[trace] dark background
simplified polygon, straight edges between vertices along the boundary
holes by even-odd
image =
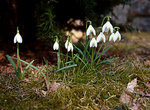
[[[53,38],[52,36],[57,33],[66,26],[66,27],[73,28],[66,23],[72,17],[74,21],[76,19],[80,19],[84,22],[89,19],[91,20],[92,18],[93,23],[97,24],[101,22],[101,15],[105,15],[111,11],[114,6],[120,4],[120,3],[125,4],[126,4],[130,3],[126,0],[55,0],[29,0],[31,1],[25,0],[0,0],[0,42],[2,43],[13,44],[13,39],[16,33],[16,29],[18,25],[21,34],[23,38],[23,43],[25,44],[29,44],[34,42],[43,35],[42,39],[48,39],[52,40]],[[46,12],[50,13],[47,16]],[[83,29],[83,26],[79,28]]]

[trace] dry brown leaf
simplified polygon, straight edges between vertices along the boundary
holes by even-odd
[[[134,92],[134,89],[137,85],[137,78],[135,78],[135,79],[128,83],[126,90],[132,93]]]
[[[61,87],[61,88],[68,89],[70,88],[62,83],[53,82],[52,84],[51,82],[50,88],[51,86],[50,91],[52,92],[57,91],[57,89]]]
[[[147,66],[150,66],[150,60],[147,60],[143,63]]]
[[[50,91],[53,92],[57,90],[61,85],[60,83],[55,82],[50,85],[51,86]]]
[[[120,102],[124,104],[132,105],[133,99],[130,95],[125,92],[123,92],[120,97]]]

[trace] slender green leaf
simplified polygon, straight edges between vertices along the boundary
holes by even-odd
[[[86,65],[84,61],[77,55],[75,53],[75,57],[76,57],[83,63],[85,64],[83,65]]]
[[[81,49],[77,47],[77,46],[73,44],[73,45],[78,51],[83,57],[84,55]]]
[[[102,51],[94,60],[94,62],[98,59],[107,51],[112,47],[110,45],[109,47]]]
[[[12,65],[15,71],[17,77],[19,78],[19,74],[16,69],[16,65],[11,57],[12,56],[6,55],[6,57],[8,60]]]
[[[117,58],[113,58],[105,60],[97,64],[96,67],[97,68],[104,64],[110,64],[111,65],[116,63],[110,62],[117,59],[120,57],[115,57]]]
[[[21,76],[22,79],[25,73],[32,64],[34,61],[33,59],[26,67],[23,72]]]
[[[39,69],[33,65],[30,65],[31,67],[35,69],[39,72],[45,77],[45,74]],[[17,60],[17,59],[22,62],[26,64],[30,64],[29,63],[20,59],[14,57],[10,57],[12,58]]]
[[[67,64],[74,63],[72,62],[74,61],[69,61],[64,64]]]
[[[62,70],[71,68],[77,66],[77,64],[73,64],[73,65],[66,66],[57,70],[56,72],[58,72]]]

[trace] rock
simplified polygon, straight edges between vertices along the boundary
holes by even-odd
[[[108,15],[112,16],[112,20],[117,24],[131,24],[132,27],[140,31],[150,31],[150,0],[131,0],[131,5],[124,5],[120,4],[120,5],[114,7],[113,10],[113,14],[111,13]]]
[[[113,13],[117,16],[112,16],[112,20],[117,24],[123,24],[127,23],[129,12],[130,6],[128,5],[124,5],[124,6],[120,4],[121,5],[116,6],[113,10]]]
[[[134,28],[145,31],[150,31],[150,17],[137,17],[135,18],[134,18],[131,24]]]
[[[135,0],[131,1],[131,10],[130,8],[131,12],[131,16],[138,16],[136,15],[140,16],[138,15],[142,16],[142,15],[146,16],[150,16],[150,1],[148,0]]]

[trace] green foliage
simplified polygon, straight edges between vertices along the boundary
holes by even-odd
[[[38,71],[45,77],[45,75],[41,70],[31,64],[35,61],[34,60],[29,63],[20,59],[13,57],[12,57],[8,55],[6,55],[6,57],[12,65],[15,71],[16,75],[18,79],[22,79],[24,76],[24,75],[28,69],[30,67],[31,67],[37,70]],[[27,65],[22,73],[21,72],[17,70],[16,64],[14,63],[13,59],[19,60],[20,61],[26,64],[27,64]]]
[[[53,9],[53,3],[57,2],[54,0],[40,0],[36,5],[35,15],[37,22],[37,35],[39,39],[45,40],[51,43],[50,44],[52,44],[52,42],[53,42],[55,38],[55,37],[53,36],[57,34],[57,30],[55,20],[54,20],[56,15],[54,14]]]

